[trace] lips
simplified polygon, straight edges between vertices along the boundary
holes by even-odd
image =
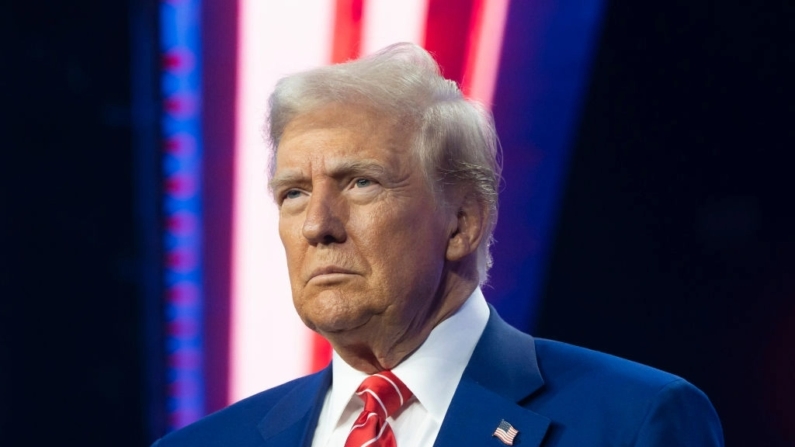
[[[313,270],[309,277],[308,281],[320,276],[334,274],[352,274],[356,273],[351,270],[336,266],[325,266]]]

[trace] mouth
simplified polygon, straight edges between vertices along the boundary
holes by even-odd
[[[351,270],[335,266],[324,266],[316,269],[312,271],[307,282],[314,280],[321,280],[326,279],[341,278],[347,275],[352,275],[356,273]]]

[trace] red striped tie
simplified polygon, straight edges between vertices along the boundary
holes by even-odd
[[[355,422],[346,440],[345,447],[397,447],[394,434],[386,419],[404,405],[412,396],[411,392],[396,376],[389,371],[382,371],[365,379],[357,390],[357,394],[364,402],[364,409]]]

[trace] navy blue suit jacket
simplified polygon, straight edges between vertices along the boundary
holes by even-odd
[[[490,319],[458,386],[434,445],[438,447],[488,446],[498,447],[504,445],[492,434],[502,419],[506,420],[519,431],[513,445],[528,447],[588,447],[605,446],[668,447],[681,446],[702,447],[723,446],[722,430],[715,410],[702,392],[681,378],[652,368],[605,354],[557,342],[533,338],[509,326],[491,309]],[[298,379],[238,402],[158,441],[153,447],[265,447],[310,446],[324,396],[332,380],[331,367],[317,373]]]

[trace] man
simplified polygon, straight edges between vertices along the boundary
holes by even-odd
[[[269,130],[274,149],[270,186],[280,211],[280,236],[285,246],[295,308],[306,325],[327,338],[335,349],[332,364],[323,371],[250,397],[158,441],[157,447],[188,446],[499,446],[719,446],[723,444],[719,420],[705,395],[679,377],[607,355],[525,335],[507,325],[486,302],[480,289],[490,265],[489,246],[496,219],[499,173],[496,138],[490,114],[465,99],[455,84],[441,77],[435,61],[418,46],[399,43],[365,59],[293,75],[280,81],[270,101]]]

